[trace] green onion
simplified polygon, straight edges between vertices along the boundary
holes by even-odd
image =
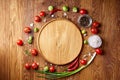
[[[49,72],[46,72],[42,70],[35,70],[36,72],[42,74],[46,74],[46,76],[36,76],[40,78],[54,79],[66,77],[77,73],[78,72],[82,70],[91,64],[94,59],[96,55],[96,51],[86,65],[84,65],[75,70],[71,72],[57,72],[53,73]]]

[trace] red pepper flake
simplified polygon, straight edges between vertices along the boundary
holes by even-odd
[[[60,9],[52,9],[54,10],[50,11],[50,15],[51,15],[59,11],[63,11]]]

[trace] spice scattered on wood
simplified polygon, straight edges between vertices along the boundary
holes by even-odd
[[[52,14],[51,17],[54,18],[55,16],[56,15]]]
[[[34,25],[34,23],[30,23],[30,27],[33,27]]]
[[[54,9],[51,11],[50,10],[50,15],[51,15],[59,11],[61,11],[61,9],[56,9],[58,8]]]
[[[28,55],[30,55],[30,52],[27,50],[25,50],[25,54]]]

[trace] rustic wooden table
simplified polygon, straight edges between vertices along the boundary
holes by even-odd
[[[96,20],[102,23],[102,27],[100,28],[101,32],[100,34],[102,37],[104,42],[103,45],[104,55],[102,56],[97,56],[92,64],[81,72],[78,73],[70,77],[61,79],[59,80],[119,80],[120,78],[120,52],[119,54],[120,48],[120,0],[0,0],[0,37],[1,35],[0,42],[0,80],[45,80],[36,78],[36,74],[31,70],[27,72],[24,68],[24,63],[26,62],[39,61],[41,66],[44,66],[45,62],[45,61],[40,55],[37,57],[29,57],[24,55],[24,47],[20,47],[16,46],[16,40],[19,38],[24,38],[25,37],[23,31],[25,25],[29,25],[33,20],[34,16],[39,13],[40,10],[48,9],[46,8],[50,5],[53,5],[59,7],[59,8],[64,5],[69,5],[72,9],[72,6],[77,6],[81,8],[84,8],[88,10],[90,15]],[[76,18],[74,14],[68,13],[68,15],[72,17],[72,20],[75,20]],[[36,47],[36,43],[35,42],[32,46],[32,47]]]

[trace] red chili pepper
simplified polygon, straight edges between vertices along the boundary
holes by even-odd
[[[55,9],[51,11],[50,10],[50,15],[51,15],[58,11],[61,11],[61,9]]]
[[[68,67],[68,69],[72,68],[78,61],[78,58],[75,58],[77,59],[73,61]]]
[[[79,66],[79,62],[77,62],[74,67],[73,66],[70,70],[69,68],[68,71],[72,71],[77,69]]]

